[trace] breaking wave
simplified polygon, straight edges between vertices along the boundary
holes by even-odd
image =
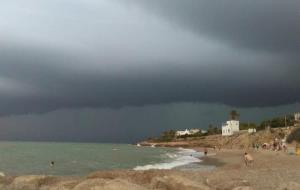
[[[166,156],[168,158],[166,162],[154,164],[152,164],[141,166],[137,166],[133,169],[136,170],[141,170],[160,169],[170,169],[181,166],[187,165],[193,163],[201,162],[202,161],[198,158],[204,155],[201,153],[191,149],[187,149],[179,148],[177,153],[168,153],[163,156]]]

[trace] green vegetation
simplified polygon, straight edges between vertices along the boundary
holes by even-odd
[[[167,142],[174,140],[176,133],[176,131],[172,130],[168,130],[170,131],[164,131],[158,139],[158,141],[162,141]]]
[[[271,119],[262,121],[259,125],[257,125],[254,123],[240,123],[240,130],[246,130],[250,128],[254,128],[258,130],[262,130],[266,129],[266,127],[274,128],[278,128],[288,126],[293,126],[294,124],[294,116],[291,114],[290,114],[286,116],[275,117]]]
[[[263,121],[258,127],[257,129],[260,130],[264,129],[269,126],[272,128],[276,128],[288,126],[293,126],[294,124],[294,116],[290,114],[290,115],[278,117],[276,117],[272,119]]]
[[[287,138],[287,142],[289,143],[293,143],[291,142],[295,141],[299,143],[300,143],[300,128],[297,128],[295,129],[291,132]]]
[[[218,126],[209,125],[207,131],[207,133],[202,133],[201,130],[198,132],[194,134],[188,135],[176,136],[176,131],[172,130],[165,131],[162,133],[161,133],[160,137],[159,137],[155,139],[151,139],[151,140],[164,142],[168,142],[172,141],[176,139],[186,139],[192,137],[200,137],[210,135],[220,134],[222,133],[221,128],[216,127]]]
[[[240,130],[248,130],[249,128],[253,128],[257,129],[257,124],[253,123],[240,123]]]
[[[206,136],[207,135],[211,135],[220,134],[222,133],[222,129],[217,127],[218,126],[214,126],[210,124],[208,127],[207,132]]]

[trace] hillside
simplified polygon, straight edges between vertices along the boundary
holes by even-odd
[[[190,138],[182,139],[178,139],[168,142],[162,142],[151,140],[153,141],[146,141],[139,143],[143,146],[150,146],[152,145],[166,147],[214,147],[214,146],[222,148],[244,149],[245,148],[251,147],[253,143],[260,143],[258,144],[268,143],[275,139],[275,138],[282,139],[289,134],[292,128],[287,129],[285,128],[272,128],[270,129],[263,130],[253,134],[250,134],[246,131],[241,131],[235,135],[225,137],[220,135],[211,135],[207,136]]]

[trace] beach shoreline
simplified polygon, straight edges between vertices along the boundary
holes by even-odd
[[[213,167],[218,168],[224,166],[225,164],[221,159],[213,157],[214,156],[203,156],[205,157],[201,157],[201,161],[200,164],[206,166],[215,166]]]
[[[180,190],[207,189],[235,189],[254,189],[252,190],[279,189],[298,190],[300,186],[300,157],[293,155],[288,155],[282,152],[278,152],[261,150],[257,151],[249,150],[249,152],[255,159],[253,166],[248,167],[244,165],[243,158],[244,150],[230,149],[217,150],[209,149],[208,156],[204,156],[200,158],[203,161],[198,164],[205,165],[214,165],[216,169],[204,171],[183,171],[174,169],[168,170],[147,170],[143,171],[125,170],[115,170],[94,172],[84,177],[58,176],[20,176],[16,177],[10,176],[0,177],[0,189],[11,190],[25,189],[46,190],[55,190],[59,188],[66,190],[91,190],[97,187],[100,189],[114,189],[118,190],[133,189],[171,189]],[[194,150],[201,151],[202,147],[195,147]]]

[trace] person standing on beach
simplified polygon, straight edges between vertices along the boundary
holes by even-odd
[[[204,155],[207,156],[208,151],[206,147],[204,149]]]
[[[252,156],[246,152],[245,151],[244,157],[245,165],[247,166],[251,164],[253,164],[254,160]]]

